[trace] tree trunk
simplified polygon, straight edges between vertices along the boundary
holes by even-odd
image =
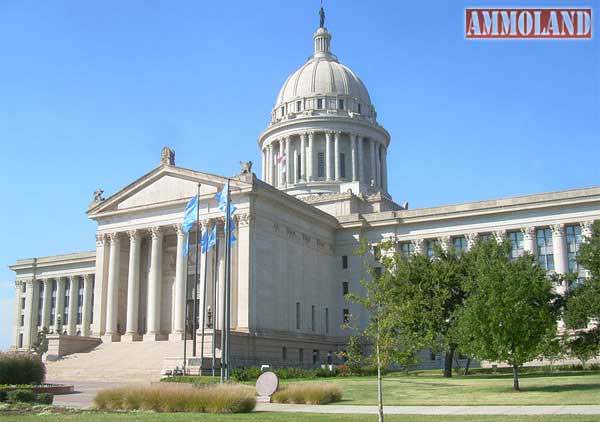
[[[379,318],[377,321],[377,338],[376,342],[377,372],[377,383],[378,405],[378,422],[384,422],[383,404],[382,389],[382,374],[381,369],[380,346],[379,344],[380,340],[380,332]]]
[[[453,347],[449,347],[445,354],[443,376],[447,378],[453,377],[452,376],[452,370],[454,353],[454,349]]]
[[[466,367],[465,365],[464,375],[466,376],[468,375],[471,361],[471,357],[467,358]]]
[[[513,365],[513,390],[516,391],[520,391],[519,380],[519,366],[517,365]]]

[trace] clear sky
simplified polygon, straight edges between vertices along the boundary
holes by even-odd
[[[0,219],[2,223],[0,252],[0,350],[12,342],[14,276],[7,266],[22,258],[94,249],[94,225],[84,214],[95,188],[102,187],[108,196],[157,166],[161,148],[167,145],[177,150],[177,165],[230,176],[239,170],[239,160],[252,160],[260,170],[257,136],[266,126],[278,90],[288,76],[312,54],[312,34],[318,25],[318,0],[210,2],[188,1],[28,1],[0,0]],[[484,0],[425,2],[325,0],[328,28],[333,36],[332,51],[363,78],[378,112],[379,121],[393,136],[388,158],[390,192],[397,202],[409,201],[411,208],[600,185],[600,57],[597,1],[581,0],[576,5],[594,7],[593,41],[470,41],[464,39],[464,7],[492,5]],[[496,0],[494,6],[563,6],[569,2]]]

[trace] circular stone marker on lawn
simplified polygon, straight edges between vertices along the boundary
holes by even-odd
[[[275,373],[271,372],[265,372],[259,376],[256,382],[256,390],[259,396],[270,396],[277,391],[278,385],[279,383],[278,378]]]

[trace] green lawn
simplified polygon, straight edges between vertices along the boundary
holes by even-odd
[[[550,376],[545,374],[526,374],[521,379],[522,392],[512,392],[512,375],[483,375],[457,376],[447,380],[436,373],[430,371],[412,375],[392,374],[385,377],[383,384],[385,404],[392,405],[567,405],[600,404],[600,372],[578,372],[562,373]],[[376,377],[351,377],[349,378],[332,378],[306,381],[294,380],[294,382],[331,382],[339,385],[343,393],[343,404],[376,405]]]
[[[19,422],[30,421],[41,422],[45,421],[52,422],[106,422],[115,421],[138,422],[156,422],[160,421],[179,422],[300,422],[308,421],[313,422],[338,421],[359,422],[377,422],[377,415],[336,415],[297,413],[260,413],[229,415],[193,414],[169,413],[165,414],[149,413],[109,414],[42,415],[38,416],[1,416],[4,422]],[[486,422],[513,421],[536,422],[557,422],[562,421],[577,422],[600,421],[600,416],[504,416],[411,416],[389,415],[384,419],[388,422],[432,422],[439,421],[446,422],[471,421]]]

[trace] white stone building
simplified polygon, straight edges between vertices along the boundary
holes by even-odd
[[[546,269],[560,273],[578,270],[574,257],[592,222],[600,217],[600,188],[589,188],[413,210],[395,203],[388,193],[387,151],[392,141],[388,132],[377,123],[377,115],[366,87],[352,70],[340,63],[330,50],[331,34],[322,26],[314,33],[314,55],[287,79],[276,98],[270,123],[258,139],[262,160],[262,179],[245,172],[231,180],[232,199],[238,209],[236,239],[232,254],[232,353],[234,363],[265,362],[292,364],[313,364],[326,361],[346,340],[340,324],[351,315],[359,321],[367,316],[344,300],[344,293],[360,289],[359,281],[364,274],[360,258],[354,255],[361,234],[373,244],[393,238],[402,253],[431,253],[436,241],[446,248],[468,249],[479,236],[510,239],[514,255],[526,250],[535,254]],[[184,206],[200,186],[202,228],[217,226],[222,240],[224,227],[213,197],[227,178],[175,166],[174,151],[164,149],[159,166],[106,199],[96,198],[86,215],[97,222],[95,251],[19,260],[11,268],[16,273],[14,347],[28,350],[41,327],[86,341],[95,337],[106,343],[144,342],[149,350],[160,342],[181,342],[183,337],[186,282],[194,279],[194,265],[181,254],[185,243],[191,241],[181,230]],[[222,247],[209,252],[206,270],[200,266],[201,287],[206,273],[207,314],[199,316],[209,338],[215,323],[218,331],[223,321],[214,314],[223,297],[224,255]]]

